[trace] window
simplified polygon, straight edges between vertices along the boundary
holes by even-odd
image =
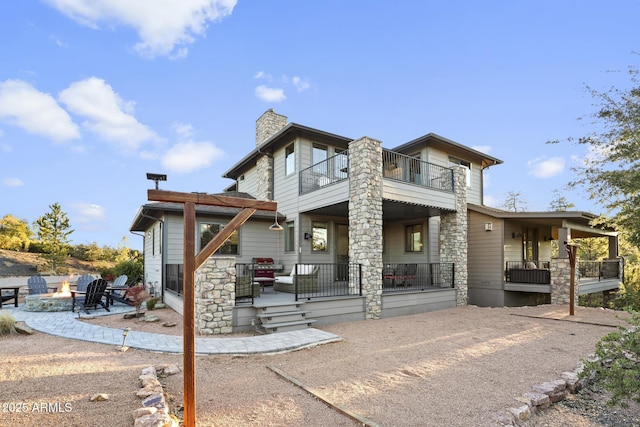
[[[200,250],[202,250],[222,229],[225,225],[212,223],[200,223]],[[228,255],[226,254],[238,255],[238,231],[236,230],[231,235],[215,253],[219,255],[223,254]]]
[[[336,149],[334,159],[334,176],[338,179],[345,179],[348,175],[348,154],[347,150]]]
[[[328,227],[326,222],[314,221],[312,225],[312,252],[328,252]]]
[[[290,221],[285,223],[284,227],[285,231],[285,252],[293,252],[295,249],[295,231],[294,222]]]
[[[471,186],[471,166],[470,162],[453,157],[449,157],[449,164],[450,166],[459,165],[464,166],[466,169],[467,187],[470,188]]]
[[[327,174],[327,166],[326,161],[328,157],[327,152],[328,154],[327,147],[319,144],[314,143],[312,150],[312,164],[317,166],[314,166],[314,173],[326,176]]]
[[[423,245],[422,240],[422,224],[415,224],[413,225],[409,225],[405,227],[405,252],[422,252]]]
[[[289,175],[295,172],[295,155],[294,144],[290,144],[292,145],[287,146],[285,150],[285,175]]]

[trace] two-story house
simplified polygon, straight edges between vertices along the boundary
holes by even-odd
[[[538,214],[508,213],[483,206],[483,171],[503,161],[435,134],[428,134],[392,149],[383,149],[380,141],[365,137],[356,140],[286,121],[286,117],[269,110],[256,121],[256,147],[222,175],[234,181],[223,194],[278,202],[277,220],[285,230],[278,232],[268,230],[275,214],[258,211],[210,258],[232,258],[237,267],[236,292],[226,295],[231,309],[233,330],[248,329],[260,308],[272,300],[290,298],[304,304],[319,323],[386,317],[471,304],[495,306],[564,301],[566,290],[554,298],[558,286],[551,284],[551,241],[570,241],[573,229],[575,237],[610,236],[610,257],[618,262],[616,234],[609,230],[597,230],[589,227],[590,214],[562,212]],[[131,232],[144,232],[145,283],[158,291],[166,303],[180,312],[182,288],[182,205],[170,203],[148,203],[142,206],[131,225]],[[256,274],[255,258],[270,258],[285,272],[295,277],[290,286],[275,284],[271,292],[254,287],[241,292],[240,277]],[[196,246],[201,249],[237,213],[238,209],[197,205]],[[562,244],[562,258],[568,257]]]

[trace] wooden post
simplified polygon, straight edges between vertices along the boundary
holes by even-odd
[[[211,195],[198,193],[185,193],[157,190],[148,190],[148,201],[175,202],[184,203],[184,247],[183,270],[183,360],[184,382],[183,398],[184,414],[184,427],[196,427],[196,387],[195,348],[195,270],[223,245],[229,236],[250,218],[257,209],[276,212],[277,218],[277,204],[272,201],[263,201],[243,198]],[[196,223],[195,218],[195,204],[240,208],[240,212],[231,220],[223,230],[196,255],[195,248]]]
[[[570,264],[570,293],[569,300],[570,310],[569,314],[572,316],[574,315],[575,305],[575,279],[576,263],[576,259],[577,245],[567,244],[567,251],[569,256]]]
[[[196,427],[195,416],[196,389],[195,372],[195,271],[195,204],[187,201],[184,205],[184,248],[183,271],[183,340],[184,402],[184,427]]]

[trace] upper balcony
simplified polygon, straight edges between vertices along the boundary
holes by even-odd
[[[383,199],[388,201],[399,202],[421,205],[450,210],[455,210],[454,179],[454,173],[453,169],[430,163],[402,154],[383,149],[382,158],[383,188]],[[299,194],[302,200],[309,198],[310,208],[319,208],[321,203],[326,204],[340,203],[348,200],[349,154],[344,151],[299,172]]]

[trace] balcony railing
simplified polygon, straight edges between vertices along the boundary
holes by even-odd
[[[454,288],[455,271],[453,263],[426,263],[392,264],[386,263],[383,268],[383,292],[414,291],[423,291],[444,288]]]
[[[516,283],[537,284],[551,284],[550,267],[550,261],[532,260],[534,261],[506,261],[505,278],[506,282]]]
[[[299,178],[299,194],[304,194],[321,188],[334,183],[339,182],[348,178],[348,153],[346,151],[335,155],[321,162],[315,164],[310,167],[300,171]]]
[[[454,177],[452,169],[420,160],[415,158],[391,151],[387,150],[383,150],[383,176],[387,178],[415,184],[426,187],[433,188],[450,192],[454,191]]]
[[[578,261],[578,266],[579,280],[596,280],[600,281],[610,279],[621,279],[620,268],[620,264],[619,260],[602,260],[600,261]]]

